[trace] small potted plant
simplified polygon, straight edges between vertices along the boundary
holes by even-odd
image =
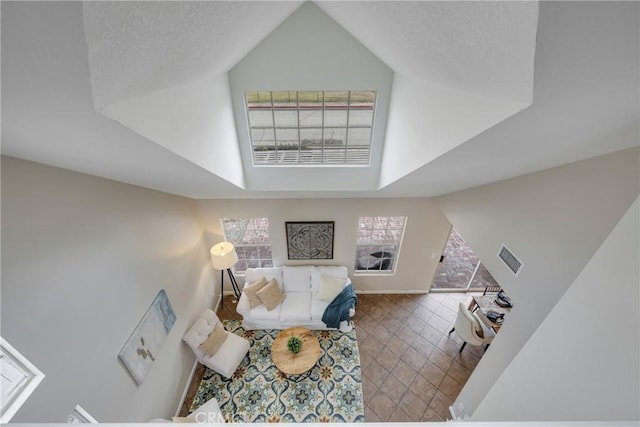
[[[297,337],[293,336],[288,340],[287,345],[287,346],[291,353],[296,354],[301,351],[302,345],[302,341]]]

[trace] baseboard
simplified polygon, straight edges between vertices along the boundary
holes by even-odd
[[[432,288],[430,292],[431,293],[464,293],[473,292],[472,290],[462,289],[438,289]]]
[[[215,304],[212,309],[215,312],[213,313],[217,313],[218,310],[220,306],[222,298],[222,296],[219,296],[217,299]]]
[[[187,394],[189,389],[196,369],[198,364],[198,362],[197,357],[194,361],[194,363],[187,380],[185,388],[179,402],[179,404],[175,412],[175,416],[179,416]]]
[[[427,294],[428,292],[429,291],[421,290],[402,290],[395,289],[391,290],[356,290],[356,294]]]

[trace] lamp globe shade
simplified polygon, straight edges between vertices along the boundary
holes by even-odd
[[[218,270],[222,270],[230,268],[238,262],[238,257],[233,244],[229,242],[221,242],[212,247],[210,251],[211,256],[211,260],[214,268]]]

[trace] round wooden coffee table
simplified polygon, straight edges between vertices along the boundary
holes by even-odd
[[[272,359],[277,368],[286,375],[297,381],[298,381],[306,376],[302,374],[308,373],[317,362],[321,353],[321,349],[318,340],[311,330],[301,327],[294,327],[283,330],[272,343]],[[294,336],[298,337],[302,342],[301,350],[296,354],[291,353],[287,346],[288,339]]]

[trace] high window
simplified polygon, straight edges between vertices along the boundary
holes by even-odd
[[[234,273],[243,274],[247,268],[273,267],[268,218],[225,218],[221,220],[223,228],[225,240],[234,244],[238,257],[238,261],[234,267]]]
[[[282,166],[305,165],[369,165],[373,119],[376,93],[372,91],[247,91],[245,95],[254,165],[278,165]]]
[[[363,273],[394,273],[396,267],[407,218],[402,216],[383,216],[381,217],[360,217],[358,222],[355,272]]]

